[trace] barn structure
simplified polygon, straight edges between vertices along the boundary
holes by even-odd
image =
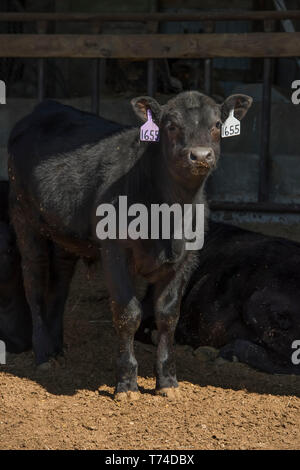
[[[105,463],[123,463],[115,450],[131,450],[124,459],[131,459],[135,450],[145,450],[159,463],[175,463],[157,460],[167,448],[170,457],[194,455],[198,449],[299,449],[300,397],[300,332],[299,311],[300,245],[292,241],[263,236],[259,232],[300,240],[300,0],[9,0],[0,0],[0,411],[1,449],[101,449]],[[181,314],[175,336],[177,369],[180,386],[180,396],[155,396],[154,358],[161,345],[160,325],[147,310],[150,304],[153,284],[146,291],[142,321],[134,342],[138,363],[138,397],[130,391],[122,402],[114,401],[117,343],[103,271],[89,261],[78,263],[65,308],[64,356],[56,356],[36,367],[32,351],[32,324],[23,286],[29,266],[47,258],[27,255],[22,277],[21,260],[13,229],[9,224],[8,201],[7,142],[14,125],[41,101],[49,98],[126,125],[139,125],[130,103],[133,97],[150,94],[162,105],[180,91],[197,90],[211,96],[219,103],[233,93],[250,95],[254,102],[241,123],[241,134],[221,140],[221,157],[206,186],[212,219],[230,224],[211,223],[203,248],[196,253],[199,258],[180,307]],[[35,280],[48,279],[40,290],[31,281],[27,283],[41,305],[41,298],[62,292],[51,286],[60,284],[63,261],[47,271],[47,276],[36,275]],[[34,226],[31,214],[21,219],[27,208],[20,202],[19,240]],[[55,195],[69,186],[59,182],[50,195]],[[24,193],[33,193],[26,177],[22,180]],[[37,198],[32,206],[43,212],[43,206]],[[56,170],[44,172],[58,182]],[[12,192],[18,178],[10,172]],[[19,154],[22,167],[25,145],[21,144]],[[55,246],[49,241],[51,257],[55,260]],[[69,199],[73,205],[74,186],[72,182]],[[172,301],[180,290],[172,287]],[[15,200],[21,201],[23,195],[16,191]],[[153,171],[150,187],[159,172]],[[57,313],[58,304],[55,300],[52,311]],[[32,127],[26,137],[36,135]],[[251,228],[247,232],[233,225]],[[98,187],[98,179],[88,178]],[[90,115],[91,121],[103,122]],[[32,314],[36,305],[31,301]],[[114,285],[123,286],[119,279]],[[77,224],[85,228],[89,223]]]
[[[10,130],[17,120],[30,111],[37,102],[45,98],[54,98],[126,124],[136,124],[129,102],[132,96],[142,94],[154,96],[163,103],[171,95],[181,90],[197,89],[220,100],[230,93],[243,92],[254,97],[254,104],[242,127],[241,135],[222,141],[222,160],[208,184],[208,192],[215,218],[254,224],[268,221],[277,224],[284,219],[288,223],[297,223],[300,206],[300,176],[299,155],[300,139],[298,130],[299,114],[297,95],[300,62],[299,1],[233,1],[229,10],[227,1],[217,0],[212,2],[189,0],[183,4],[176,0],[147,0],[127,2],[89,1],[19,0],[1,2],[0,29],[0,78],[6,86],[6,104],[0,107],[0,177],[6,179],[7,141]]]

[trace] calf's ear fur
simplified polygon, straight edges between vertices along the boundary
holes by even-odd
[[[147,121],[147,109],[151,110],[153,119],[157,124],[159,121],[161,111],[161,107],[159,103],[154,99],[148,96],[142,96],[140,97],[134,98],[131,100],[131,104],[135,113],[143,122]]]
[[[227,118],[231,109],[234,109],[234,116],[240,121],[246,114],[249,108],[251,107],[253,100],[250,96],[242,94],[236,94],[228,97],[221,106],[221,118],[223,123]]]

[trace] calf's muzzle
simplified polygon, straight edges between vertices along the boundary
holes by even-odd
[[[210,168],[214,167],[215,163],[215,154],[212,148],[208,147],[193,147],[192,149],[191,147],[188,156],[190,163],[197,167],[210,169]]]

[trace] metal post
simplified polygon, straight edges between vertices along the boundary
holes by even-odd
[[[211,95],[212,91],[212,83],[213,63],[213,59],[209,58],[204,60],[204,91],[206,95]],[[214,31],[215,26],[213,22],[206,22],[204,26],[204,32],[207,33],[213,33]]]
[[[41,102],[45,97],[45,59],[41,58],[39,59],[38,60],[38,94],[37,92],[38,101]]]
[[[204,60],[204,93],[209,96],[212,94],[212,85],[213,63],[213,59],[209,58]],[[204,32],[207,33],[213,33],[215,29],[215,25],[214,22],[206,22],[204,25]],[[212,177],[211,177],[207,179],[206,188],[206,192],[208,196],[209,197],[210,197],[213,191],[212,186]]]
[[[91,112],[95,114],[99,115],[99,111],[100,89],[100,81],[102,85],[105,81],[105,76],[102,75],[105,74],[105,64],[100,63],[106,59],[101,59],[95,58],[97,59],[92,59],[92,82],[91,105]],[[101,34],[101,23],[95,22],[92,26],[92,32],[95,34]]]
[[[204,91],[206,95],[211,95],[212,91],[212,59],[205,59],[204,66]]]
[[[149,59],[147,62],[147,95],[152,97],[155,95],[156,89],[155,70],[155,64],[154,59]]]
[[[263,84],[262,109],[261,118],[260,152],[259,171],[259,186],[258,201],[267,201],[269,197],[269,165],[270,157],[269,152],[270,136],[271,114],[271,101],[272,79],[272,71],[273,59],[269,58],[265,58],[264,61]],[[274,30],[274,22],[265,22],[265,31],[270,32]]]
[[[37,79],[38,83],[37,88],[37,97],[39,102],[43,100],[45,97],[45,85],[46,87],[45,78],[45,60],[44,58],[40,58],[39,57],[37,66],[38,74]],[[37,30],[38,34],[45,34],[47,31],[47,22],[45,21],[38,21],[37,24]]]
[[[147,62],[147,94],[152,97],[155,95],[156,91],[156,67],[155,60],[150,58]],[[150,33],[156,33],[159,27],[159,24],[155,22],[149,22],[147,25],[147,32]],[[158,0],[150,0],[150,11],[151,13],[159,11],[158,10]]]
[[[100,60],[96,58],[97,59],[92,59],[92,86],[91,107],[91,112],[97,114],[98,116],[99,112],[99,100],[100,96],[99,91],[99,64]]]

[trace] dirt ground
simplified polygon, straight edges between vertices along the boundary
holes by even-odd
[[[155,347],[136,342],[136,353],[139,364],[139,375],[140,399],[133,402],[120,403],[113,400],[115,341],[107,300],[97,274],[88,281],[86,267],[80,266],[73,282],[65,318],[66,366],[56,366],[51,372],[37,373],[31,352],[9,356],[5,366],[0,366],[0,449],[266,449],[300,449],[300,376],[270,375],[252,370],[246,365],[217,360],[204,361],[187,346],[177,346],[177,368],[181,392],[181,398],[174,401],[154,395],[155,380],[153,374]]]

